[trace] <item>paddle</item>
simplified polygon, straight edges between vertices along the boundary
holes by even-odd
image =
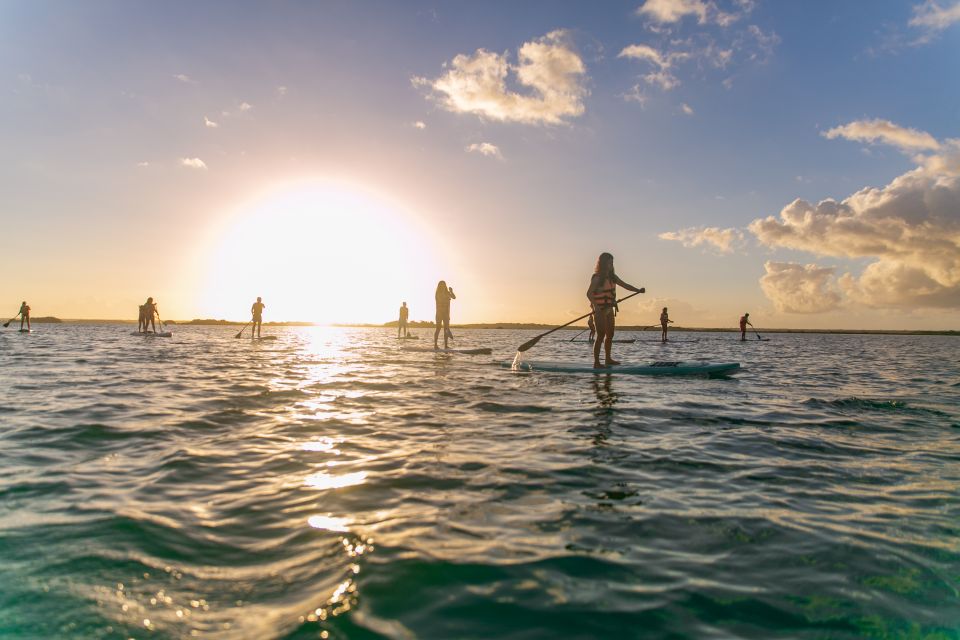
[[[20,316],[20,313],[19,313],[3,324],[3,327],[6,328],[18,317]]]
[[[581,331],[572,338],[569,340],[572,342],[574,341],[583,333],[587,331],[587,329],[585,329]]]
[[[752,324],[751,326],[755,333],[758,340],[762,340],[762,338],[755,328],[754,329]]]
[[[564,324],[554,328],[529,340],[518,347],[518,352],[525,352],[534,346],[544,337],[570,325],[586,318],[594,312],[591,312],[579,317]],[[635,292],[616,301],[617,303],[622,302],[640,293],[645,292],[645,289],[641,289],[641,291]]]
[[[245,325],[244,325],[240,331],[235,336],[235,338],[241,338],[242,335],[246,328],[252,324],[252,320]]]

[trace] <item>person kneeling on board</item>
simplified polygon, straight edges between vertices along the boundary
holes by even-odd
[[[619,285],[630,291],[638,293],[644,293],[646,288],[637,288],[623,281],[615,274],[613,255],[604,251],[599,257],[587,291],[587,296],[590,301],[593,311],[593,317],[597,332],[594,344],[594,367],[599,368],[615,365],[620,363],[611,357],[611,348],[615,327],[615,316],[618,310],[617,305],[616,286]],[[606,365],[602,365],[599,358],[602,345],[605,351]]]

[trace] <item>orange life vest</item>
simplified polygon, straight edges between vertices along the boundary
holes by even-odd
[[[591,293],[590,300],[593,305],[599,307],[607,307],[614,306],[616,302],[616,284],[611,278],[607,278],[602,282],[600,287]]]

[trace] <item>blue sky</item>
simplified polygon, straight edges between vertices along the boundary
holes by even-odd
[[[440,277],[460,286],[454,321],[562,321],[582,311],[587,278],[599,251],[613,251],[621,277],[649,289],[644,301],[624,309],[623,322],[652,323],[666,304],[681,325],[731,325],[745,309],[768,326],[825,327],[955,328],[960,317],[960,215],[956,140],[960,115],[960,2],[803,2],[640,0],[633,2],[369,3],[128,3],[0,3],[0,212],[9,225],[0,245],[17,277],[0,282],[1,298],[63,317],[122,317],[147,294],[163,299],[169,317],[244,316],[251,296],[263,295],[276,316],[314,315],[309,319],[382,321],[391,318],[400,299],[411,299],[414,318],[430,318],[432,289]],[[317,234],[316,252],[328,256],[346,242],[370,269],[363,284],[337,295],[376,289],[377,304],[352,300],[304,307],[292,300],[337,273],[302,275],[314,262],[297,262],[283,246],[222,245],[265,193],[302,188],[303,182],[338,183],[338,188],[376,194],[383,218],[410,231],[391,255],[363,253],[371,226],[350,218],[315,227],[309,210],[296,226]],[[797,197],[809,203],[807,223],[779,216]],[[219,286],[227,270],[263,290]],[[874,199],[845,200],[867,186],[879,190]],[[400,278],[384,291],[376,274],[390,271]],[[830,197],[845,205],[838,211],[817,204]],[[221,272],[208,265],[212,254],[223,256]],[[499,87],[489,73],[504,72]]]

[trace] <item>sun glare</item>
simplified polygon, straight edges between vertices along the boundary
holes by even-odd
[[[419,316],[428,317],[438,272],[437,245],[416,216],[384,198],[353,186],[315,182],[279,188],[230,214],[210,254],[209,277],[197,306],[208,317],[245,318],[255,297],[263,296],[266,320],[298,320],[325,323],[381,323],[395,318],[402,300],[421,311]]]

